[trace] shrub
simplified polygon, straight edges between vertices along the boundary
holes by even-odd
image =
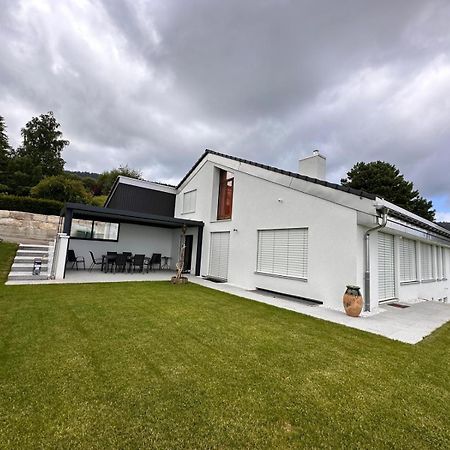
[[[35,186],[31,190],[31,197],[55,200],[63,202],[90,203],[91,201],[91,195],[87,193],[85,188],[81,180],[70,178],[64,175],[59,175],[55,176],[50,176],[43,179]]]
[[[21,211],[47,215],[59,215],[64,203],[54,200],[44,199],[0,194],[0,210],[4,210]]]

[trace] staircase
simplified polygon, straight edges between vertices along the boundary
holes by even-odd
[[[8,281],[44,280],[48,279],[50,274],[49,263],[49,259],[51,259],[53,250],[53,246],[48,245],[26,244],[20,244],[8,277]],[[33,275],[33,270],[34,262],[37,257],[42,260],[41,270],[39,275]]]

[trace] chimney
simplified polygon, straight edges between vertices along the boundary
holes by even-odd
[[[304,175],[322,180],[326,180],[326,157],[320,154],[319,150],[314,150],[312,156],[307,157],[299,160],[298,172],[302,175]]]

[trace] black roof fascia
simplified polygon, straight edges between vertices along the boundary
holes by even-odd
[[[376,195],[368,193],[364,191],[343,186],[333,183],[299,174],[256,162],[233,156],[207,149],[183,178],[177,186],[178,189],[182,185],[195,169],[208,154],[226,158],[235,161],[253,166],[284,175],[320,185],[368,199],[372,200],[376,200]]]
[[[115,220],[128,223],[145,223],[157,226],[176,228],[184,225],[188,226],[203,227],[204,223],[200,221],[147,214],[115,209],[75,203],[66,203],[59,215],[64,216],[68,210],[71,210],[74,218],[78,218],[75,216],[82,216],[92,218]]]

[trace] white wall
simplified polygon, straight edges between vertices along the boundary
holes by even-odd
[[[217,199],[215,172],[217,166],[233,172],[232,168],[206,161],[188,183],[184,185],[176,201],[176,216],[205,221],[201,274],[207,276],[209,264],[209,245],[210,233],[216,231],[230,231],[230,249],[228,282],[249,289],[262,288],[322,301],[329,307],[342,309],[342,297],[347,284],[354,284],[358,282],[357,263],[358,242],[357,237],[357,219],[355,210],[312,196],[273,182],[235,170],[232,220],[214,221]],[[257,252],[257,230],[267,228],[291,228],[294,227],[308,227],[309,252],[308,269],[308,281],[303,281],[255,273]],[[195,213],[182,214],[183,193],[197,188],[197,200]]]

